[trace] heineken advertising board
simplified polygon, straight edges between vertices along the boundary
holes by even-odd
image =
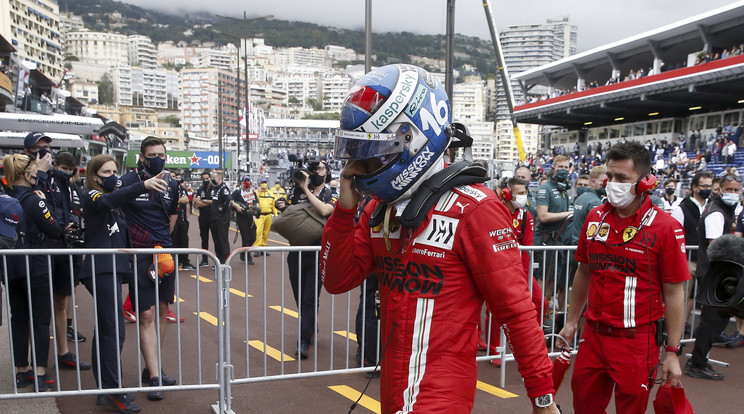
[[[219,168],[219,153],[212,151],[168,151],[165,166],[166,169],[172,168],[187,169],[214,169]],[[128,152],[126,164],[128,168],[136,168],[139,155],[139,151],[133,150]],[[223,166],[227,169],[231,168],[231,158],[230,153],[225,152],[223,156]]]

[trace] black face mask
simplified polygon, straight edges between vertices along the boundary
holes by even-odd
[[[218,186],[218,184],[216,180],[215,179],[211,179],[210,182],[213,186]]]
[[[310,177],[310,183],[314,186],[316,187],[323,184],[325,180],[325,176],[321,176],[316,174]]]
[[[210,180],[208,179],[204,179],[202,182],[205,187],[209,185],[210,184]]]
[[[675,192],[675,188],[666,188],[665,191],[666,194],[669,195],[673,195]]]

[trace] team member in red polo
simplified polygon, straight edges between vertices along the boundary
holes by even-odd
[[[662,381],[677,385],[681,374],[677,353],[683,328],[685,290],[684,282],[690,278],[686,258],[683,229],[676,220],[652,204],[648,192],[655,187],[656,178],[650,175],[650,155],[644,147],[636,143],[624,143],[613,146],[608,153],[606,189],[609,203],[594,208],[586,219],[575,256],[579,264],[575,277],[567,321],[560,334],[565,338],[573,338],[581,312],[587,302],[586,323],[573,372],[572,383],[574,409],[576,414],[604,413],[614,392],[617,413],[645,413],[651,386],[650,375],[659,361],[659,346],[656,341],[656,321],[665,317],[668,337],[660,370]]]

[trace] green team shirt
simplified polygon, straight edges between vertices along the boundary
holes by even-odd
[[[536,195],[536,206],[548,206],[548,212],[558,213],[569,211],[571,205],[572,199],[565,191],[560,191],[555,183],[551,179],[537,188]],[[534,245],[542,245],[542,239],[544,234],[549,233],[558,232],[563,224],[565,219],[550,223],[538,223],[534,236]],[[552,245],[553,241],[546,241],[547,244]],[[562,234],[560,240],[566,240]],[[567,233],[565,228],[563,233]]]
[[[574,207],[572,229],[571,240],[571,244],[575,245],[578,243],[579,235],[583,228],[584,223],[590,211],[594,208],[602,204],[601,198],[595,189],[590,189],[585,192],[575,200]]]
[[[533,192],[532,192],[528,190],[528,193],[527,202],[524,208],[529,211],[533,218],[534,219],[536,220],[537,215],[536,210],[536,201]]]
[[[665,210],[664,203],[663,199],[654,195],[650,195],[652,203],[658,207],[663,210]]]

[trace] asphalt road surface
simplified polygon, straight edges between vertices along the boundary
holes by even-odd
[[[255,258],[256,265],[248,266],[235,257],[230,297],[231,307],[230,333],[231,361],[235,368],[235,377],[258,379],[292,373],[294,378],[232,385],[232,408],[237,413],[345,413],[367,384],[365,374],[360,372],[304,377],[295,374],[355,367],[356,343],[351,340],[359,291],[333,297],[323,290],[318,313],[319,334],[307,360],[295,359],[298,326],[294,301],[287,275],[286,256],[275,252],[268,256]],[[201,267],[198,279],[195,271],[179,271],[179,307],[173,306],[185,319],[184,324],[167,324],[168,333],[162,347],[164,370],[185,385],[214,384],[218,345],[216,315],[218,299],[212,267]],[[744,412],[736,396],[744,382],[744,375],[738,367],[744,366],[744,350],[714,348],[711,357],[731,363],[731,367],[716,368],[728,376],[723,382],[682,377],[688,397],[697,413],[731,414]],[[531,408],[514,362],[507,364],[505,386],[500,386],[500,370],[484,362],[479,362],[478,385],[473,413],[529,413]],[[138,393],[135,400],[146,413],[208,413],[218,397],[217,390],[192,390],[167,391],[163,401],[148,401],[143,393]],[[125,386],[138,386],[140,364],[137,353],[137,332],[135,324],[127,323],[123,358]],[[95,396],[56,397],[57,408],[64,414],[108,412],[104,407],[95,406]],[[91,337],[93,329],[91,300],[84,288],[78,288],[78,314],[81,332]],[[355,413],[379,412],[379,379],[373,379]],[[565,414],[571,413],[570,370],[557,398]],[[75,371],[62,371],[60,380],[65,389],[75,389],[77,375]],[[200,246],[197,218],[191,215],[190,246]],[[81,372],[82,388],[94,388],[95,384],[91,372]],[[90,340],[80,344],[79,355],[90,362]],[[272,232],[270,246],[286,246],[282,238]],[[235,231],[230,231],[230,243],[234,241]],[[616,413],[612,403],[607,412]],[[199,261],[192,256],[191,260],[195,265]],[[692,347],[688,345],[684,352],[690,352]]]

